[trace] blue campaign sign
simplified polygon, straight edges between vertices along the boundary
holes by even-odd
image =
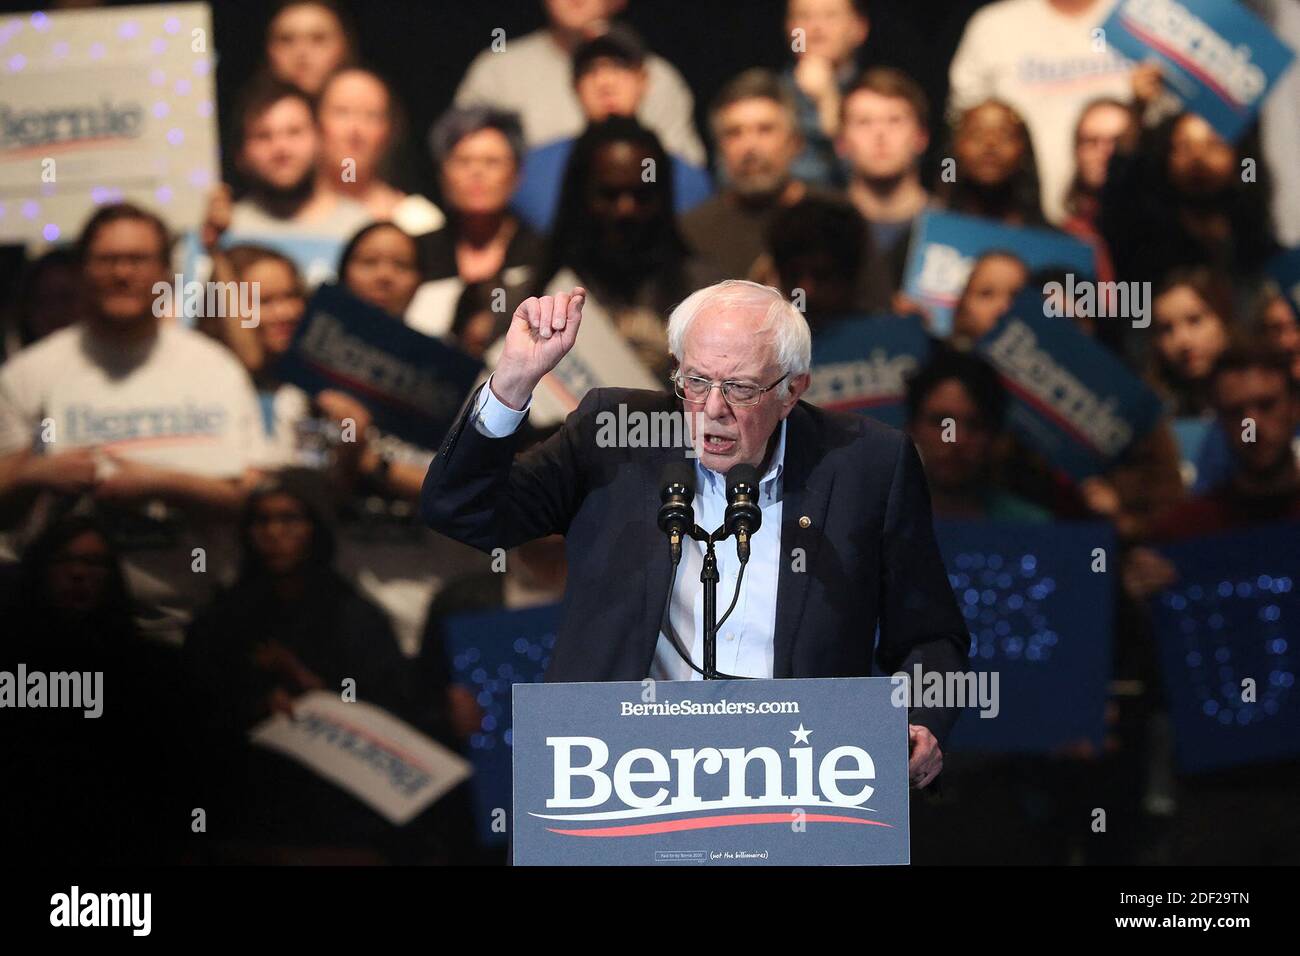
[[[1266,264],[1266,271],[1276,282],[1298,320],[1300,320],[1300,246],[1285,251],[1276,256]]]
[[[806,401],[828,409],[866,414],[896,428],[904,425],[905,382],[929,357],[931,341],[919,319],[911,316],[880,315],[876,316],[848,316],[819,323],[812,337],[812,363],[810,384],[803,397]]]
[[[1045,316],[1040,295],[1034,289],[1022,293],[999,323],[975,344],[975,350],[993,365],[1012,399],[1007,427],[1044,455],[1053,465],[1078,480],[1103,472],[1136,440],[1148,433],[1162,413],[1159,397],[1104,347],[1079,330],[1070,320]]]
[[[914,228],[904,273],[903,286],[906,293],[923,305],[931,317],[931,332],[942,337],[951,333],[953,313],[978,257],[992,251],[1008,251],[1020,258],[1031,272],[1048,269],[1059,269],[1081,278],[1093,278],[1096,273],[1094,250],[1088,244],[1062,233],[1046,229],[1013,227],[977,217],[948,212],[928,211],[920,216]]]
[[[1199,772],[1264,761],[1300,757],[1300,687],[1296,686],[1297,665],[1300,661],[1300,590],[1295,579],[1300,570],[1300,524],[1292,523],[1182,541],[1159,549],[1173,564],[1179,576],[1175,584],[1152,600],[1153,619],[1174,729],[1178,767],[1187,772]]]
[[[399,318],[363,301],[338,286],[326,285],[313,294],[289,348],[276,367],[276,375],[313,395],[327,388],[350,392],[370,410],[379,429],[421,447],[436,448],[483,368],[480,362],[438,340],[407,328]]]
[[[1049,753],[1065,744],[1088,740],[1100,748],[1104,734],[1104,709],[1112,667],[1113,600],[1117,567],[1094,573],[1094,549],[1103,548],[1109,561],[1116,560],[1114,531],[1105,523],[1055,523],[1036,525],[1005,522],[940,521],[934,526],[951,584],[971,635],[971,666],[980,689],[996,690],[994,708],[982,705],[978,713],[967,708],[948,739],[948,750],[1006,753]]]
[[[514,687],[514,862],[518,865],[738,865],[905,864],[909,862],[907,697],[904,684],[879,678],[549,684],[521,684]]]
[[[471,688],[483,713],[480,729],[469,737],[467,756],[475,770],[471,783],[479,839],[484,845],[505,844],[507,833],[492,828],[494,810],[511,807],[511,751],[512,729],[511,693],[514,683],[540,683],[554,644],[560,618],[560,604],[527,609],[474,612],[449,616],[443,623],[444,644],[450,662],[451,682]]]
[[[1253,121],[1273,84],[1293,61],[1295,53],[1275,35],[1268,25],[1235,0],[1120,0],[1102,27],[1107,43],[1122,54],[1136,61],[1155,59],[1161,64],[1166,81],[1188,109],[1206,119],[1226,141],[1234,142]]]

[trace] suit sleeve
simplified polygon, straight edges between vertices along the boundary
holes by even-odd
[[[965,672],[969,667],[969,632],[958,609],[934,535],[930,499],[920,459],[911,440],[903,436],[888,497],[883,534],[881,614],[877,661],[883,673],[892,674],[903,671],[913,676],[913,666],[919,663],[925,673]],[[927,727],[941,743],[960,713],[956,707],[912,707],[908,722]]]
[[[520,431],[498,439],[482,433],[473,425],[473,414],[480,396],[477,390],[468,401],[434,458],[424,480],[421,497],[421,516],[431,528],[467,545],[489,553],[496,548],[510,549],[537,538],[566,532],[584,494],[581,456],[583,420],[595,411],[599,390],[592,390],[559,430],[539,445],[516,457],[522,440]]]

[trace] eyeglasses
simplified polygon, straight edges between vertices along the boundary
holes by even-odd
[[[706,402],[713,388],[720,388],[725,401],[732,406],[748,407],[758,404],[763,394],[778,386],[789,376],[788,372],[775,382],[765,387],[750,382],[738,381],[713,382],[706,378],[695,376],[684,376],[679,370],[669,377],[674,385],[675,393],[684,400],[698,404]]]

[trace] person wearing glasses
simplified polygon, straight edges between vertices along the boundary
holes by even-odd
[[[718,635],[718,669],[730,675],[759,678],[866,676],[920,667],[943,675],[966,671],[969,639],[934,538],[928,490],[915,447],[903,433],[864,417],[831,413],[799,401],[809,382],[810,334],[804,316],[776,289],[744,280],[729,280],[697,290],[673,309],[667,324],[674,393],[618,388],[592,388],[556,434],[519,456],[520,427],[539,381],[572,349],[581,325],[586,289],[527,299],[515,310],[494,374],[469,400],[430,466],[422,492],[422,516],[432,528],[481,550],[508,549],[549,534],[564,534],[569,571],[562,618],[546,681],[693,679],[702,658],[701,550],[688,544],[674,576],[667,543],[656,522],[664,466],[685,454],[695,464],[695,521],[706,529],[720,525],[726,504],[725,475],[739,463],[759,471],[762,518],[734,612]],[[929,785],[942,767],[941,743],[956,718],[956,708],[912,707],[910,777],[917,788]],[[654,447],[606,440],[601,421],[682,413],[691,447]],[[720,595],[734,591],[740,567],[735,552],[719,548]],[[687,664],[672,644],[691,655]]]
[[[168,315],[162,289],[171,286],[170,241],[164,223],[151,212],[127,203],[101,206],[83,229],[78,251],[88,302],[88,317],[43,338],[0,365],[0,554],[5,550],[7,531],[17,538],[29,533],[50,499],[90,497],[104,513],[108,529],[123,552],[128,588],[141,609],[140,626],[146,636],[179,643],[194,608],[210,599],[215,582],[234,557],[234,538],[224,534],[222,519],[236,516],[267,462],[260,407],[248,372],[230,350]]]

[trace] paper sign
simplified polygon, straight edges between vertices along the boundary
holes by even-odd
[[[287,755],[352,794],[395,825],[404,825],[471,774],[469,762],[381,708],[362,702],[343,702],[336,693],[319,690],[306,693],[295,701],[293,718],[278,713],[252,730],[251,741]]]
[[[1137,61],[1158,60],[1167,82],[1189,110],[1205,118],[1226,141],[1234,142],[1252,123],[1274,83],[1294,60],[1295,55],[1261,19],[1235,0],[1120,0],[1102,27],[1107,42],[1125,56]]]
[[[1111,465],[1136,441],[1152,430],[1162,410],[1159,398],[1104,347],[1079,330],[1070,319],[1045,316],[1039,291],[1030,289],[1016,298],[1010,311],[974,347],[995,368],[1012,399],[1007,426],[1076,481],[1099,473]]]
[[[424,448],[436,448],[471,388],[482,367],[478,361],[443,343],[406,327],[401,319],[361,300],[339,286],[322,286],[312,297],[289,349],[275,368],[280,380],[298,385],[313,396],[324,389],[339,389],[353,395],[371,410],[378,429]]]
[[[906,382],[927,360],[932,345],[919,319],[909,316],[884,315],[869,317],[848,317],[821,323],[813,334],[811,380],[803,399],[826,409],[864,414],[897,428],[904,426]]]
[[[159,213],[174,231],[196,228],[202,220],[207,194],[219,177],[213,73],[215,57],[209,7],[199,2],[93,10],[22,13],[0,19],[0,242],[51,243],[75,239],[97,205],[131,200]]]
[[[904,290],[921,304],[931,316],[931,331],[942,338],[951,332],[953,315],[974,265],[981,255],[995,250],[1009,252],[1020,258],[1030,272],[1052,268],[1072,273],[1077,277],[1093,278],[1096,272],[1094,251],[1088,244],[1065,234],[1046,229],[1013,227],[977,217],[945,212],[927,211],[919,217],[914,228],[903,280]]]

